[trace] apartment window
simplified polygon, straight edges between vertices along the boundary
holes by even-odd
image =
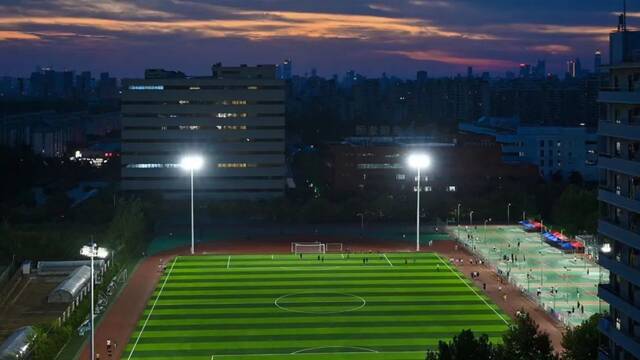
[[[230,113],[217,113],[216,116],[218,118],[232,118],[243,117],[247,117],[247,113],[232,113],[228,112]]]
[[[540,147],[544,147],[544,140],[540,140]]]
[[[551,147],[553,146],[553,140],[548,140],[548,146]]]
[[[545,165],[545,163],[544,159],[541,159],[540,162],[540,167],[544,167]]]
[[[543,152],[545,151],[541,149],[540,152],[540,157],[544,157],[545,152]]]
[[[187,89],[192,90],[199,90],[202,89],[198,86],[191,86]]]
[[[524,157],[525,155],[525,153],[521,151],[519,152],[518,153],[519,157]]]
[[[456,186],[448,186],[447,189],[448,192],[455,192],[456,190]]]
[[[202,127],[195,125],[181,125],[177,128],[179,128],[179,130],[198,130]]]
[[[178,104],[182,104],[181,105],[185,104],[189,104],[191,102],[188,100],[178,100]]]
[[[430,186],[425,186],[424,189],[425,192],[430,192],[432,191],[432,187]]]
[[[248,126],[244,125],[218,125],[215,127],[219,130],[246,130]]]
[[[406,175],[404,174],[397,174],[396,177],[397,180],[404,180],[406,179]]]

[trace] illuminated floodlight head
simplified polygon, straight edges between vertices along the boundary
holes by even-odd
[[[80,254],[87,257],[92,257],[99,258],[103,259],[108,257],[109,253],[107,249],[106,248],[91,246],[83,246],[80,251]]]
[[[410,154],[407,161],[409,166],[416,169],[424,169],[429,167],[431,163],[431,158],[427,155],[423,153],[416,153],[414,154]]]
[[[602,253],[608,254],[609,253],[612,251],[611,245],[609,243],[605,243],[601,248]]]
[[[203,167],[204,161],[204,160],[202,156],[196,155],[187,155],[182,158],[180,162],[180,167],[186,170],[192,171],[193,170],[198,170]]]

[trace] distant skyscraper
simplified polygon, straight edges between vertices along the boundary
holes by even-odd
[[[522,78],[527,78],[530,76],[531,72],[531,66],[530,64],[526,64],[522,63],[524,64],[520,64],[519,71],[519,76]]]
[[[538,60],[535,68],[534,69],[534,76],[537,78],[545,78],[546,76],[546,61],[544,60]]]
[[[282,63],[277,66],[277,68],[278,78],[282,80],[287,80],[291,79],[292,73],[292,60],[290,59],[285,59]]]
[[[567,64],[566,77],[571,78],[576,78],[581,76],[582,72],[581,63],[579,58],[577,58],[567,61]]]
[[[416,80],[421,83],[426,82],[427,78],[428,80],[428,75],[427,71],[421,70],[416,72]]]
[[[469,66],[468,68],[467,66],[467,76],[468,78],[472,78],[473,76],[473,67]]]
[[[594,57],[594,72],[596,73],[600,73],[600,68],[602,64],[602,56],[600,50],[596,50]]]

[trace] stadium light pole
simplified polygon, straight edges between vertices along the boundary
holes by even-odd
[[[508,203],[507,210],[507,225],[511,224],[510,223],[510,207],[513,205],[510,203]]]
[[[428,168],[431,163],[431,160],[429,156],[423,153],[410,154],[407,160],[409,166],[417,170],[417,185],[416,189],[417,197],[416,224],[416,252],[420,252],[420,196],[421,188],[420,184],[421,170]]]
[[[90,258],[90,272],[91,276],[90,281],[90,315],[91,337],[91,360],[95,360],[95,342],[94,319],[94,258],[98,258],[105,259],[108,255],[108,251],[104,248],[99,247],[93,242],[90,246],[83,246],[80,251],[80,254]]]
[[[192,256],[195,252],[194,231],[194,171],[201,169],[204,163],[203,157],[198,155],[187,155],[182,158],[180,163],[180,167],[190,172],[190,189],[191,211],[191,252]]]
[[[472,211],[474,210],[470,211],[469,216],[469,225],[472,226],[473,226],[473,215],[474,211]]]

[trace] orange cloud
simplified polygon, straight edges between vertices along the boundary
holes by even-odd
[[[421,19],[386,17],[382,16],[280,11],[236,11],[237,19],[229,19],[230,15],[223,19],[202,20],[184,19],[169,19],[160,21],[148,20],[138,20],[108,19],[88,17],[41,16],[25,17],[8,17],[0,18],[0,26],[15,28],[27,27],[31,25],[46,26],[80,27],[96,29],[103,31],[139,34],[171,34],[184,33],[206,38],[231,37],[243,37],[254,40],[288,37],[304,38],[379,39],[391,39],[398,40],[416,38],[458,38],[476,40],[495,40],[495,36],[475,32],[470,33],[448,30]]]
[[[399,55],[415,60],[426,61],[433,61],[450,64],[471,66],[488,69],[495,69],[512,68],[518,65],[516,62],[504,60],[467,57],[451,54],[447,52],[436,50],[405,51],[401,50],[393,50],[391,51],[380,51],[384,53]]]
[[[28,33],[17,31],[8,31],[0,30],[0,41],[15,40],[39,40],[40,38],[36,35]]]
[[[565,45],[557,44],[548,44],[546,45],[538,45],[530,47],[529,49],[535,51],[547,53],[552,54],[564,54],[573,51],[573,48],[569,46]]]

